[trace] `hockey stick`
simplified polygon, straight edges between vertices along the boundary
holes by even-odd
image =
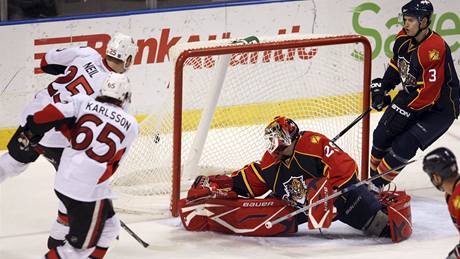
[[[130,235],[139,243],[144,247],[146,248],[149,247],[149,244],[144,241],[134,232],[122,221],[120,219],[121,227],[126,230],[129,235]]]
[[[352,122],[345,128],[332,139],[331,138],[331,142],[335,143],[335,141],[336,141],[342,136],[356,124],[368,114],[372,109],[369,107],[367,110],[362,113]]]
[[[376,175],[366,180],[356,183],[341,190],[331,195],[319,200],[304,207],[296,210],[288,214],[273,221],[269,221],[265,223],[265,228],[270,229],[275,224],[277,224],[296,215],[306,211],[313,207],[320,205],[322,203],[326,202],[331,199],[335,198],[357,188],[362,185],[371,183],[372,181],[388,174],[394,171],[402,168],[416,161],[418,161],[414,159],[394,168],[389,169],[381,174]]]

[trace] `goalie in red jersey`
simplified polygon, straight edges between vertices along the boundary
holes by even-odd
[[[268,147],[260,162],[250,163],[230,176],[222,175],[197,178],[188,193],[187,198],[180,201],[180,216],[186,229],[198,231],[209,230],[243,235],[270,236],[296,232],[298,225],[308,222],[308,229],[328,228],[333,220],[338,220],[369,235],[383,237],[390,237],[396,242],[406,239],[411,235],[410,197],[403,192],[386,192],[376,195],[363,185],[343,194],[335,199],[331,199],[311,208],[268,229],[264,227],[264,223],[280,218],[299,208],[305,207],[346,187],[358,183],[356,162],[346,153],[337,147],[326,137],[319,133],[308,131],[301,132],[294,121],[285,117],[276,117],[265,129],[265,137]],[[261,199],[254,199],[270,192],[270,196]]]
[[[448,209],[455,227],[460,231],[460,227],[459,223],[460,217],[460,176],[458,172],[458,168],[455,156],[449,149],[441,147],[432,151],[425,156],[423,162],[423,169],[429,176],[434,186],[439,190],[446,193],[446,201],[448,205]],[[445,259],[460,259],[460,244],[457,244],[451,251]]]

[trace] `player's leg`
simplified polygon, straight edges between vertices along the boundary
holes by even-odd
[[[399,167],[414,157],[418,149],[424,150],[446,132],[453,122],[454,118],[450,116],[444,116],[438,111],[435,110],[424,113],[418,122],[413,125],[405,132],[397,136],[393,142],[390,151],[382,159],[377,168],[377,173],[382,173],[393,168]],[[381,185],[387,184],[395,178],[403,168],[400,169],[382,177],[380,182],[377,182]]]
[[[58,214],[57,218],[53,223],[48,240],[47,247],[48,245],[48,249],[51,249],[64,245],[65,241],[65,236],[68,234],[69,230],[69,221],[66,208],[65,208],[64,204],[60,201],[59,200],[58,210]]]
[[[69,222],[69,231],[65,238],[66,238],[65,244],[49,250],[50,251],[46,254],[51,256],[58,255],[64,258],[87,258],[94,252],[103,232],[107,219],[112,218],[114,214],[113,206],[110,201],[106,199],[93,202],[83,202],[72,199],[56,191],[57,195],[67,209]]]
[[[114,213],[114,215],[106,220],[105,225],[100,238],[93,252],[91,253],[90,258],[99,259],[103,258],[107,252],[108,249],[114,240],[118,237],[121,227],[120,222],[117,216]]]
[[[337,208],[336,220],[337,219],[356,229],[362,230],[367,234],[375,236],[381,236],[385,235],[386,227],[387,229],[388,218],[385,213],[382,212],[382,206],[374,194],[369,191],[366,186],[361,186],[337,198],[333,205]]]
[[[373,133],[373,140],[370,157],[370,175],[373,176],[377,174],[377,168],[381,161],[384,156],[388,153],[391,148],[392,142],[395,138],[388,134],[385,123],[387,115],[387,110],[383,115]],[[380,180],[376,180],[374,183],[381,186]]]

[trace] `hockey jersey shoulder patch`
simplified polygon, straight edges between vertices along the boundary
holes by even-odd
[[[314,135],[310,136],[310,142],[313,144],[318,144],[320,141],[321,137],[317,135]]]

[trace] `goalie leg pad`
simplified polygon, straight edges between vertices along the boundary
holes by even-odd
[[[295,218],[291,218],[278,224],[274,225],[271,229],[267,229],[264,224],[269,221],[271,221],[288,214],[295,210],[285,202],[279,199],[271,198],[269,199],[213,199],[199,200],[188,202],[184,199],[180,200],[179,205],[179,212],[182,223],[186,230],[193,231],[213,231],[230,234],[236,234],[246,236],[273,236],[298,232]]]
[[[389,224],[390,228],[390,236],[392,241],[396,243],[407,239],[411,236],[412,232],[412,227],[411,210],[410,203],[411,197],[403,191],[387,191],[380,194],[382,205],[387,208]]]

